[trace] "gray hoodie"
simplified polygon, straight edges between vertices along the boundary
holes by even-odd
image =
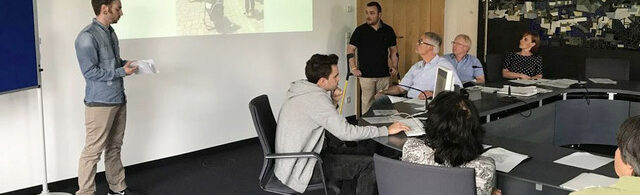
[[[329,92],[306,80],[299,80],[291,83],[286,100],[282,106],[278,119],[275,144],[275,153],[310,152],[320,153],[323,146],[325,129],[343,141],[351,141],[367,139],[382,136],[388,136],[388,131],[387,127],[364,126],[357,126],[349,124],[344,117],[340,115],[336,109]],[[301,193],[304,192],[312,176],[316,161],[315,159],[277,159],[275,162],[275,174],[278,179],[294,190]]]

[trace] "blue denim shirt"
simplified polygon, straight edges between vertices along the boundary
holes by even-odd
[[[85,96],[84,101],[87,106],[98,106],[121,105],[126,103],[126,99],[124,91],[123,80],[125,73],[123,66],[127,62],[120,58],[118,39],[112,27],[107,27],[100,23],[94,18],[91,24],[87,25],[78,35],[75,42],[76,53],[81,71],[86,81]]]

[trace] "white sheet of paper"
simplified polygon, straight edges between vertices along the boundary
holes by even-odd
[[[145,60],[138,60],[133,62],[132,65],[136,66],[138,67],[138,71],[135,73],[136,75],[141,74],[158,74],[159,72],[159,70],[155,67],[155,63],[153,59],[149,59]]]
[[[581,173],[581,174],[559,186],[566,189],[569,189],[575,191],[587,188],[594,187],[605,187],[614,184],[617,180],[618,179],[592,173]]]
[[[382,116],[380,117],[362,117],[362,119],[371,124],[379,124],[390,123],[394,122],[394,120],[387,116]]]
[[[396,96],[393,96],[389,95],[388,98],[390,99],[391,103],[395,103],[404,101],[408,100],[408,98]]]
[[[492,147],[492,145],[484,144],[482,144],[483,148],[483,149],[487,149]]]
[[[374,115],[379,116],[384,116],[396,114],[399,112],[396,110],[373,110],[374,114]]]
[[[554,161],[554,163],[562,164],[590,170],[594,170],[604,165],[613,161],[613,159],[605,157],[598,156],[585,152],[575,152],[571,154]]]
[[[496,165],[496,169],[500,171],[508,173],[509,172],[524,160],[530,157],[527,157],[529,156],[510,151],[503,148],[498,147],[496,148],[490,149],[483,153],[482,156],[486,156],[491,158],[494,159]]]

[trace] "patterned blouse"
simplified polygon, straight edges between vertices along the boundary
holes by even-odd
[[[503,68],[515,73],[519,73],[527,75],[531,77],[542,74],[543,64],[542,57],[537,55],[525,56],[512,52],[506,54]]]
[[[475,168],[476,191],[478,195],[490,195],[494,187],[495,175],[495,164],[493,159],[483,156],[479,156],[478,158],[460,166],[463,168]],[[435,162],[434,157],[434,150],[426,145],[422,140],[414,138],[408,138],[404,145],[401,160],[418,164],[437,166],[441,166],[452,167],[449,165],[442,165]]]

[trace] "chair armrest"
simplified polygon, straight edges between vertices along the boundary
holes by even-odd
[[[265,155],[265,158],[267,159],[271,159],[290,158],[313,158],[317,159],[318,163],[322,164],[322,160],[318,154],[314,152],[301,152],[297,153],[276,153]]]

